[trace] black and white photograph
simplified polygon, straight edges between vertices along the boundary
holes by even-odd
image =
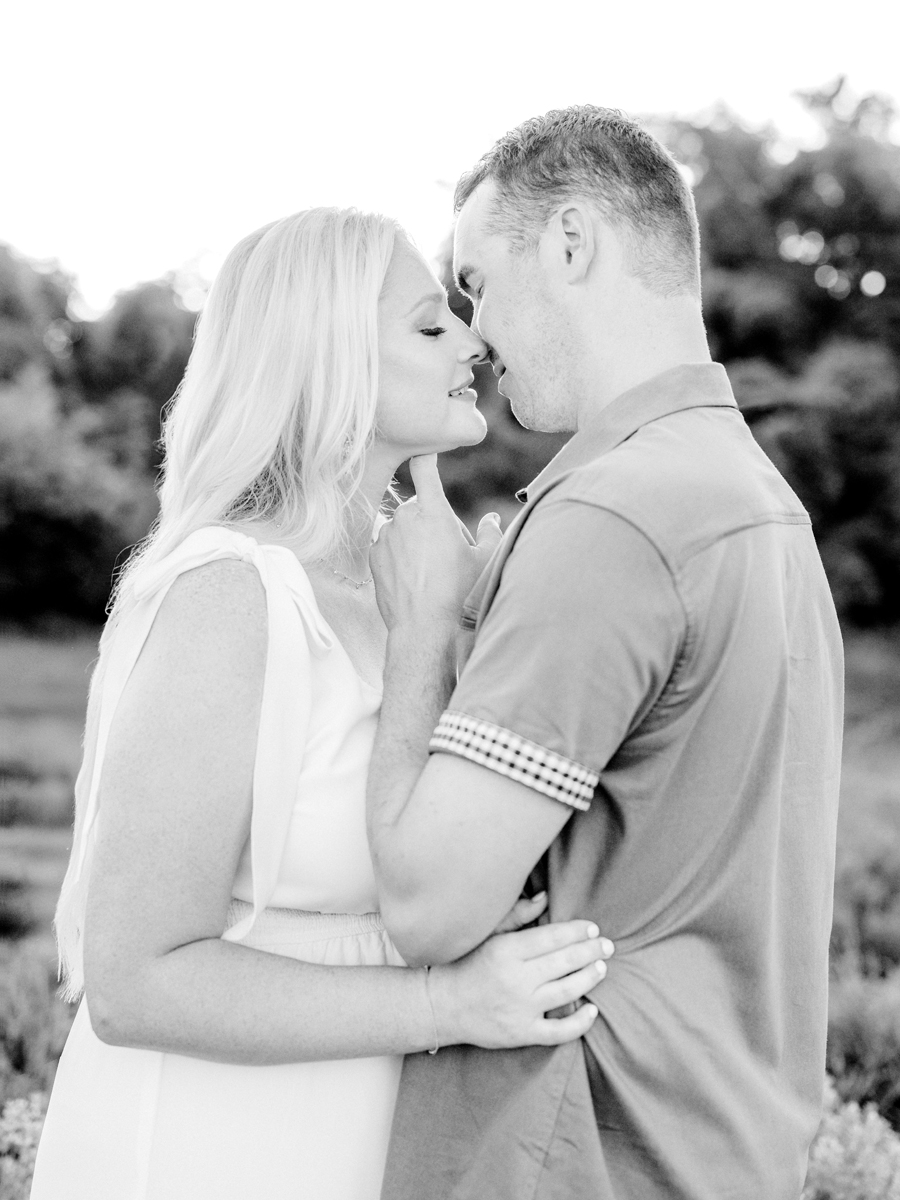
[[[0,175],[0,1200],[900,1200],[900,17],[893,3],[612,5],[313,3],[47,1],[0,15],[4,169]]]

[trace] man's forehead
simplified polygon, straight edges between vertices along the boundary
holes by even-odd
[[[454,270],[457,275],[467,267],[474,268],[480,264],[488,247],[485,244],[490,235],[485,232],[485,219],[490,210],[495,190],[495,186],[492,181],[486,181],[478,186],[468,198],[459,212],[454,233]]]

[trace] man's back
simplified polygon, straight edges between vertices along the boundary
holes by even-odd
[[[660,1173],[661,1194],[706,1195],[712,1163],[698,1156],[698,1139],[713,1108],[716,1128],[703,1134],[711,1158],[722,1154],[712,1195],[724,1196],[743,1170],[760,1173],[760,1196],[792,1195],[782,1172],[811,1138],[818,1122],[824,1063],[827,955],[840,758],[841,666],[839,630],[808,520],[788,487],[756,446],[736,412],[696,408],[647,425],[606,458],[563,481],[547,503],[596,505],[629,520],[650,540],[666,563],[685,616],[680,653],[666,684],[600,774],[601,803],[575,815],[549,853],[548,872],[554,919],[590,915],[618,945],[607,983],[593,994],[601,1016],[586,1041],[600,1071],[591,1095],[609,1169],[627,1168],[632,1139],[653,1148],[672,1179]],[[636,1094],[607,1087],[605,1069],[647,1082]],[[597,878],[596,846],[608,846]]]
[[[458,730],[472,719],[592,772],[597,784],[592,803],[581,803],[541,865],[550,890],[552,919],[593,918],[618,946],[606,981],[591,995],[601,1014],[582,1047],[489,1054],[467,1048],[408,1065],[395,1128],[418,1148],[420,1180],[432,1145],[436,1178],[416,1192],[404,1187],[400,1162],[389,1167],[385,1196],[600,1197],[793,1200],[802,1186],[806,1148],[816,1128],[823,1076],[826,989],[841,720],[841,654],[838,627],[808,520],[793,494],[753,441],[724,386],[720,367],[680,367],[628,395],[530,490],[529,509],[485,594],[475,651],[451,703]],[[432,748],[465,754],[465,746],[440,740],[440,728]],[[435,1109],[422,1100],[432,1087],[443,1091]]]

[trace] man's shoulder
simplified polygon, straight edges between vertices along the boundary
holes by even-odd
[[[613,513],[634,525],[656,545],[663,557],[673,566],[735,531],[773,522],[809,525],[809,517],[795,493],[758,446],[739,414],[732,410],[699,409],[652,422],[612,450],[570,472],[553,488],[544,501],[587,504]]]

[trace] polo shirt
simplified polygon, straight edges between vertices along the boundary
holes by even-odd
[[[824,1074],[827,986],[842,718],[842,647],[835,613],[807,513],[754,440],[737,408],[722,366],[705,363],[678,366],[620,396],[575,435],[538,478],[467,607],[476,629],[475,647],[431,742],[432,752],[457,754],[571,807],[572,817],[536,868],[532,883],[549,888],[550,919],[592,918],[617,946],[606,977],[589,996],[600,1014],[585,1039],[561,1046],[495,1052],[464,1046],[406,1058],[382,1195],[392,1200],[798,1200],[820,1114]]]

